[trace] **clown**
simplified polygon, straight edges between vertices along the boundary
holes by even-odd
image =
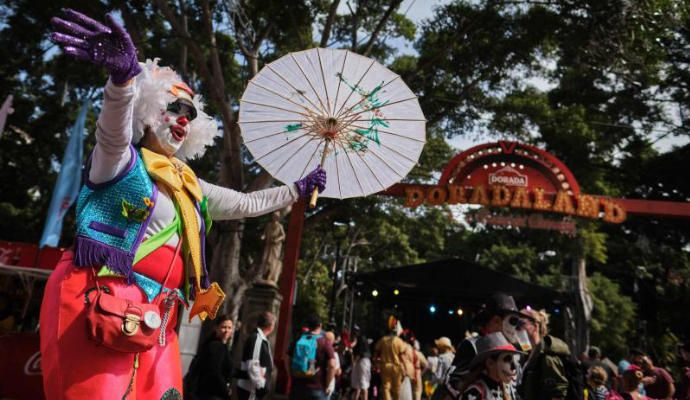
[[[225,296],[217,283],[209,282],[204,258],[205,234],[212,220],[236,219],[260,215],[282,208],[325,187],[325,171],[318,168],[294,184],[246,194],[213,185],[198,179],[183,161],[203,154],[206,146],[211,144],[218,131],[216,124],[203,110],[204,104],[173,70],[159,66],[156,60],[140,64],[128,33],[108,15],[106,26],[72,10],[65,10],[65,17],[51,20],[57,31],[50,36],[70,56],[104,67],[111,76],[104,89],[103,107],[97,122],[96,144],[85,169],[83,186],[77,203],[77,231],[74,250],[66,252],[47,283],[40,316],[42,364],[45,394],[48,399],[182,399],[182,382],[178,343],[175,329],[178,305],[193,300],[190,316],[214,317]],[[87,308],[94,290],[134,304],[157,305],[156,311],[147,311],[143,318],[123,323],[122,332],[130,335],[143,325],[158,330],[157,344],[149,350],[135,353],[118,352],[97,343],[87,330]]]
[[[517,398],[512,383],[516,380],[518,369],[520,352],[510,343],[501,332],[495,332],[479,338],[476,343],[477,354],[470,364],[470,374],[474,377],[474,381],[463,391],[462,400],[513,400]]]

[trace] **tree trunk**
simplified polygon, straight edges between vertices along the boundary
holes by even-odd
[[[226,314],[231,314],[234,321],[237,314],[236,307],[232,307],[229,300],[234,289],[234,283],[239,281],[239,268],[241,245],[241,239],[244,225],[243,221],[226,221],[218,224],[214,229],[218,229],[217,235],[213,248],[213,256],[210,266],[210,275],[211,281],[216,281],[227,295],[226,300],[222,306],[221,311]]]
[[[324,48],[328,47],[328,43],[330,36],[333,24],[336,18],[337,14],[337,9],[341,0],[333,0],[329,8],[329,13],[325,22],[320,43],[320,47]]]
[[[219,231],[213,247],[213,256],[210,273],[211,280],[217,282],[226,294],[227,298],[222,307],[223,312],[230,315],[234,321],[239,314],[239,307],[242,303],[236,295],[237,285],[241,283],[240,272],[240,259],[242,240],[244,228],[244,220],[237,220],[220,222],[218,227]],[[233,121],[230,135],[226,130],[223,140],[223,145],[220,157],[221,165],[219,184],[241,192],[243,178],[240,151],[240,138],[238,125]],[[224,110],[227,114],[232,115],[229,111],[229,106],[225,106]]]
[[[577,356],[587,350],[589,343],[589,335],[590,331],[589,327],[593,305],[592,299],[587,285],[586,262],[581,242],[572,266],[572,274],[574,282],[574,295],[575,299],[574,316],[574,348],[571,349],[572,353]]]
[[[259,72],[258,63],[258,56],[259,58],[258,50],[255,50],[248,58],[250,69],[251,77],[254,77]]]
[[[201,12],[201,35],[195,36],[191,35],[183,12],[179,12],[184,3],[180,1],[174,11],[166,0],[156,0],[156,4],[171,25],[172,29],[183,41],[185,50],[182,54],[183,61],[187,55],[186,51],[197,67],[201,80],[209,89],[209,101],[218,107],[223,127],[223,143],[220,155],[220,168],[219,185],[239,191],[247,190],[244,180],[241,149],[242,143],[239,127],[236,122],[231,107],[231,100],[225,95],[225,83],[213,25],[212,4],[207,0],[200,0],[199,4]],[[245,224],[242,220],[215,223],[216,238],[208,243],[213,250],[213,257],[209,265],[211,281],[217,281],[228,297],[221,310],[233,319],[238,317],[245,292],[257,277],[260,266],[252,265],[243,271],[240,267],[243,232]],[[248,44],[244,39],[248,37],[244,32],[236,32],[237,42],[248,61],[251,77],[255,76],[259,71],[259,49],[272,28],[270,21]],[[366,47],[370,51],[387,21],[400,4],[402,0],[390,0],[389,6],[373,32],[370,40]],[[267,187],[273,180],[266,174],[261,174],[256,182],[250,186],[249,190],[259,190]],[[358,6],[353,29],[353,48],[357,43],[357,29],[359,25],[360,14]],[[328,17],[331,25],[335,17],[339,0],[334,0],[331,4]],[[331,29],[321,38],[327,41]],[[202,49],[201,42],[208,46]]]
[[[399,7],[403,0],[392,0],[388,8],[382,17],[378,22],[374,30],[371,35],[369,40],[362,55],[367,56],[370,54],[380,33],[391,16],[395,10]]]

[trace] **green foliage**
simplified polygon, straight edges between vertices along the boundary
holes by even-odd
[[[309,263],[302,259],[298,268],[297,287],[297,301],[294,308],[293,319],[296,324],[306,320],[307,316],[315,314],[320,316],[323,321],[326,321],[328,316],[328,302],[332,285],[328,267],[320,260]]]
[[[528,66],[537,63],[542,37],[549,36],[554,16],[540,12],[538,20],[532,14],[519,11],[511,13],[491,4],[471,4],[467,2],[457,1],[442,7],[438,8],[434,19],[421,26],[421,37],[416,46],[420,54],[416,69],[402,75],[409,82],[413,82],[415,87],[423,94],[422,105],[427,117],[432,123],[443,122],[448,136],[458,135],[470,128],[481,126],[482,116],[487,104],[491,103],[505,87],[512,84],[511,72],[521,66]]]
[[[366,51],[373,34],[382,18],[391,6],[395,9],[380,30],[377,37],[385,40],[375,40],[369,54],[380,60],[384,60],[393,55],[396,51],[386,39],[400,38],[410,40],[414,38],[416,28],[413,22],[404,15],[397,12],[402,0],[357,0],[346,2],[349,13],[337,16],[334,22],[334,28],[330,42],[334,47],[347,48],[361,53]]]
[[[421,95],[420,100],[429,120],[443,127],[447,136],[474,134],[479,130],[488,139],[497,137],[522,140],[547,149],[565,162],[575,174],[584,193],[688,201],[690,191],[679,170],[687,166],[688,145],[661,155],[651,146],[660,132],[687,135],[687,124],[674,121],[675,109],[686,110],[689,76],[686,47],[688,40],[688,2],[662,0],[649,2],[603,2],[581,1],[505,5],[492,2],[457,1],[438,9],[434,19],[421,27],[422,35],[417,44],[420,53],[417,60],[402,59],[393,64]],[[647,321],[649,335],[662,335],[668,325],[676,332],[687,331],[687,326],[669,304],[687,304],[687,295],[683,294],[690,266],[687,261],[688,222],[632,217],[621,227],[579,220],[578,240],[561,240],[536,231],[510,232],[506,229],[486,227],[452,239],[453,247],[447,252],[559,288],[562,275],[569,275],[573,255],[582,252],[588,261],[588,270],[620,282],[620,291],[640,302],[640,316]],[[682,111],[679,118],[684,122],[688,114]],[[640,289],[636,294],[632,291],[635,281]],[[621,336],[621,343],[628,343],[630,337]],[[540,257],[551,250],[556,256]]]
[[[549,150],[569,166],[585,193],[661,200],[690,201],[690,182],[684,174],[690,159],[690,145],[661,153],[653,147],[659,135],[690,136],[690,55],[690,4],[681,0],[621,1],[502,2],[457,0],[437,8],[432,18],[416,26],[404,15],[396,0],[354,0],[340,3],[350,8],[336,16],[329,46],[365,52],[372,36],[370,55],[386,63],[417,93],[428,122],[427,143],[418,164],[405,179],[411,183],[433,183],[455,150],[444,139],[461,135],[490,140],[497,138],[523,141]],[[313,311],[325,318],[331,282],[328,272],[334,258],[323,253],[339,242],[350,257],[358,257],[361,270],[378,269],[456,256],[551,287],[565,289],[563,276],[570,276],[573,255],[582,252],[587,259],[595,305],[592,338],[612,355],[622,353],[638,328],[632,321],[637,312],[649,336],[670,338],[655,351],[662,354],[674,339],[670,334],[690,331],[684,310],[690,307],[690,231],[687,220],[631,217],[622,226],[579,220],[577,239],[545,231],[470,226],[454,221],[451,207],[404,208],[397,198],[373,197],[340,201],[321,199],[317,210],[309,212],[299,269],[296,321]],[[161,64],[174,66],[207,100],[212,89],[200,79],[200,68],[153,2],[118,0],[96,2],[11,0],[0,5],[0,95],[13,94],[15,111],[0,139],[0,179],[3,194],[0,204],[0,231],[4,240],[38,241],[60,158],[82,97],[99,98],[106,78],[103,70],[65,58],[47,39],[50,18],[63,7],[74,7],[98,19],[111,9],[119,11],[133,35],[141,58],[161,57]],[[302,50],[319,44],[331,1],[238,1],[254,34],[266,37],[259,51],[259,67],[291,51]],[[212,2],[216,45],[232,112],[251,74],[250,61],[242,51],[226,2]],[[252,264],[261,250],[260,236],[265,218],[246,220],[241,258],[243,269]],[[183,2],[190,32],[205,53],[210,52],[199,2]],[[221,139],[203,158],[192,163],[199,176],[215,182],[220,175]],[[397,57],[390,39],[413,40],[418,54]],[[247,183],[262,171],[244,151],[242,157]],[[343,236],[332,228],[334,220],[352,223]],[[374,31],[392,3],[392,15],[378,32]],[[99,101],[86,126],[93,133]],[[208,113],[219,115],[220,105],[209,101]],[[71,216],[66,221],[65,232],[70,232]],[[65,234],[63,244],[69,244],[72,238]],[[90,135],[86,148],[94,145]]]
[[[426,183],[435,181],[435,175],[444,168],[446,163],[454,156],[454,150],[445,139],[443,134],[440,130],[431,128],[427,133],[427,141],[417,164],[405,179],[407,182],[416,183]]]
[[[484,250],[479,254],[478,263],[483,266],[526,280],[530,280],[530,273],[537,260],[537,255],[534,248],[528,247],[520,247],[508,246],[500,244],[494,244],[489,248]]]
[[[588,228],[580,229],[579,234],[584,255],[588,259],[598,263],[605,264],[607,260],[607,248],[606,243],[607,235],[604,233],[596,231],[596,227],[589,226]],[[581,226],[586,224],[582,223]]]
[[[394,37],[401,37],[408,40],[414,40],[416,31],[416,25],[409,19],[405,15],[398,13],[394,13],[391,18],[391,27],[392,25],[391,35]]]
[[[656,364],[670,369],[674,369],[683,364],[678,362],[677,358],[678,356],[678,345],[681,341],[680,337],[669,330],[666,330],[659,338],[659,340],[652,341],[650,344],[652,350],[651,353],[655,356]],[[683,371],[677,371],[675,376],[681,375]]]
[[[589,280],[588,285],[594,304],[592,313],[591,328],[591,342],[601,347],[605,354],[610,358],[615,360],[626,356],[628,351],[628,341],[635,331],[636,307],[631,298],[622,294],[620,285],[596,271]]]
[[[36,26],[48,26],[48,20],[55,13],[59,12],[59,7],[38,2],[25,2],[15,1],[0,6],[0,12],[6,16],[0,39],[0,92],[3,102],[6,95],[12,94],[14,113],[9,116],[4,131],[0,137],[0,179],[3,183],[0,204],[0,228],[5,239],[33,242],[38,242],[50,200],[52,187],[57,176],[57,170],[68,139],[67,130],[74,121],[82,98],[95,96],[99,91],[92,89],[106,79],[94,69],[95,73],[84,75],[83,68],[67,63],[60,57],[55,57],[55,48],[46,40],[47,32],[37,31]],[[102,10],[99,4],[84,6],[89,12],[100,14]],[[95,126],[95,117],[90,113],[86,128],[92,130]],[[66,230],[72,231],[69,217],[64,225]],[[67,82],[65,78],[77,76],[81,79]],[[92,140],[87,140],[86,148],[90,147]]]

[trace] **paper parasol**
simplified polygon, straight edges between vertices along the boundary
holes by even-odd
[[[381,191],[404,178],[416,164],[425,143],[425,119],[416,97],[399,76],[373,60],[346,50],[317,48],[289,54],[265,66],[250,82],[241,100],[239,121],[245,144],[257,162],[278,180],[289,184],[303,177],[320,163],[327,173],[328,183],[321,196],[340,199],[367,195]]]

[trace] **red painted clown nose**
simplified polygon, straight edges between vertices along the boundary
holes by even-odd
[[[187,124],[188,126],[189,121],[186,116],[179,116],[176,120],[176,121],[180,126],[185,127]]]

